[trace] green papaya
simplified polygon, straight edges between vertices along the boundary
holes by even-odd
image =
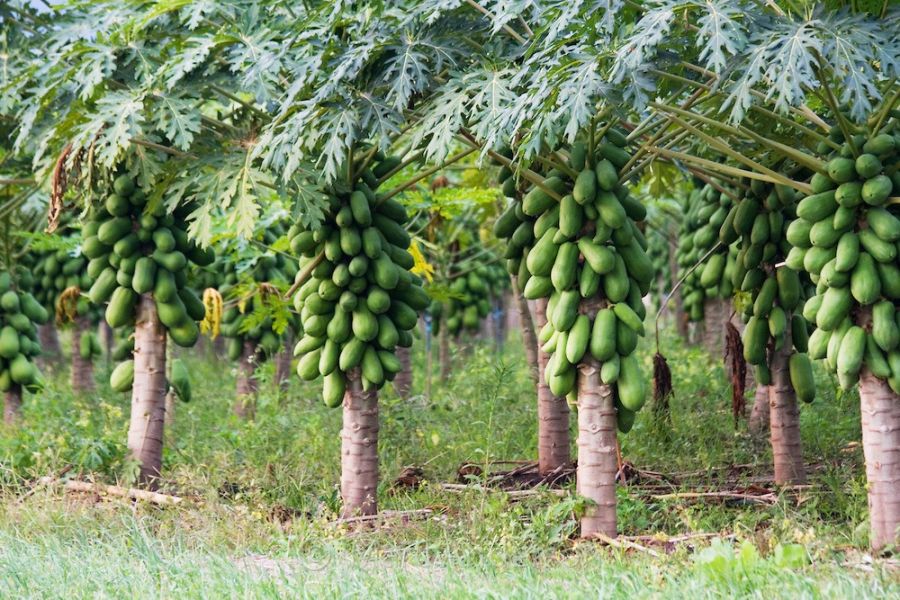
[[[789,359],[789,372],[791,384],[794,389],[797,398],[806,403],[811,403],[815,397],[815,383],[812,369],[812,365],[807,354],[799,352],[791,355]]]
[[[646,385],[638,361],[633,355],[621,357],[617,384],[618,398],[624,407],[634,412],[639,411],[643,405],[646,399]]]
[[[134,377],[134,360],[126,360],[115,367],[110,376],[110,387],[115,392],[121,393],[130,391],[133,385]]]

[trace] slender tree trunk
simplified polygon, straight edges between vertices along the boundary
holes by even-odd
[[[495,347],[498,354],[503,354],[505,342],[507,335],[507,321],[506,316],[508,304],[508,294],[504,292],[498,299],[495,316]]]
[[[704,313],[703,336],[702,341],[705,348],[709,354],[716,357],[722,356],[724,348],[724,326],[727,316],[725,313],[725,300],[718,298],[707,300],[704,309]]]
[[[756,387],[753,404],[748,422],[749,430],[754,436],[761,436],[769,431],[769,387],[761,384]]]
[[[174,428],[175,422],[175,416],[177,396],[173,389],[169,389],[166,394],[165,399],[165,416],[164,420],[166,444],[174,446],[175,442],[175,432]]]
[[[214,339],[212,344],[213,348],[213,352],[217,360],[222,360],[225,354],[225,338],[220,335]]]
[[[802,455],[799,421],[799,410],[795,393],[790,380],[788,361],[792,346],[790,331],[784,333],[784,341],[780,350],[773,352],[771,361],[772,385],[768,386],[769,400],[770,438],[773,456],[775,483],[780,484],[801,484],[806,482],[805,468]]]
[[[161,471],[164,438],[166,382],[166,330],[159,320],[155,302],[150,294],[143,294],[139,301],[134,337],[135,341],[134,358],[134,377],[131,412],[127,443],[131,457],[139,464],[138,484],[152,489],[158,488]]]
[[[38,331],[41,350],[40,363],[43,368],[51,368],[59,359],[62,353],[59,341],[58,332],[52,320],[49,323],[39,326]]]
[[[72,341],[71,380],[71,385],[74,391],[78,393],[87,393],[92,392],[95,388],[93,363],[91,359],[83,359],[80,353],[80,349],[82,337],[91,335],[92,327],[87,317],[79,316],[74,321]]]
[[[236,397],[233,409],[235,415],[243,419],[253,418],[255,411],[256,396],[258,392],[258,382],[255,376],[257,361],[256,345],[253,341],[245,340],[239,363],[238,374],[236,382]]]
[[[277,354],[276,358],[275,379],[277,385],[281,388],[286,388],[289,382],[292,370],[292,356],[293,340],[291,335],[285,335],[283,350]]]
[[[98,329],[98,334],[103,343],[105,354],[105,359],[108,367],[111,362],[111,356],[115,343],[113,330],[112,329],[105,320],[101,319]]]
[[[378,458],[378,398],[377,391],[366,392],[362,388],[360,373],[357,367],[348,374],[348,381],[343,403],[343,425],[341,433],[341,494],[343,503],[342,514],[345,517],[360,515],[372,515],[377,513]]]
[[[11,426],[17,425],[21,418],[21,411],[23,391],[20,385],[16,384],[12,384],[11,388],[4,394],[4,424]]]
[[[425,342],[424,346],[425,350],[425,357],[426,361],[425,368],[424,395],[427,400],[431,400],[434,356],[433,341],[433,331],[434,321],[430,315],[426,315],[423,319],[424,331],[423,335]]]
[[[523,334],[523,342],[527,363],[529,367],[532,378],[537,386],[540,382],[543,376],[538,373],[543,370],[539,363],[539,347],[536,332],[536,324],[529,309],[528,302],[519,290],[518,282],[516,276],[511,276],[511,281],[519,315],[520,322]],[[542,324],[537,324],[538,328],[542,327]],[[543,323],[547,321],[543,316]]]
[[[539,474],[545,475],[560,467],[566,466],[571,462],[570,449],[570,411],[565,398],[553,396],[545,377],[546,366],[550,358],[548,354],[535,346],[537,357],[537,366],[538,382],[537,386],[538,414],[538,456]],[[535,305],[534,320],[536,327],[543,327],[547,320],[546,315],[547,299],[538,299]]]
[[[616,447],[617,438],[614,393],[612,387],[601,383],[599,377],[600,365],[591,355],[587,355],[578,366],[578,438],[577,493],[593,501],[594,505],[588,508],[581,520],[581,537],[587,537],[599,533],[616,538],[617,530],[615,479],[617,470]]]
[[[410,354],[410,349],[403,347],[397,347],[395,351],[397,357],[401,365],[401,370],[397,373],[393,382],[393,386],[398,396],[404,399],[408,397],[412,388],[412,372]]]
[[[687,342],[689,340],[688,317],[684,310],[682,293],[680,288],[674,294],[672,298],[675,303],[675,321],[677,330],[682,339]],[[677,247],[678,233],[677,231],[668,233],[668,239],[669,255],[668,260],[671,280],[673,285],[676,280],[676,274],[678,273],[677,254]]]
[[[887,382],[875,376],[864,366],[860,379],[860,392],[862,437],[868,486],[868,499],[870,526],[870,547],[878,552],[887,546],[900,544],[900,396],[892,391]]]
[[[447,323],[445,318],[440,329],[439,336],[439,351],[440,373],[440,379],[443,384],[449,380],[451,367],[450,360],[449,333],[447,329]],[[444,314],[446,314],[446,304]]]

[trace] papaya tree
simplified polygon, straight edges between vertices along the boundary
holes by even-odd
[[[22,260],[28,249],[28,243],[16,233],[22,233],[22,228],[36,225],[41,220],[31,215],[16,213],[7,213],[0,222],[3,234],[3,242],[0,246],[0,390],[4,395],[4,422],[8,425],[15,425],[20,418],[24,391],[34,392],[42,387],[42,380],[34,358],[41,353],[37,327],[49,321],[49,313],[28,290],[34,281],[29,270]]]
[[[515,293],[526,307],[520,310],[526,332],[530,329],[530,333],[523,336],[526,347],[534,346],[534,358],[530,359],[537,373],[538,451],[538,470],[541,475],[547,475],[570,464],[570,410],[565,398],[551,391],[546,372],[551,355],[538,340],[535,330],[543,330],[547,325],[547,299],[535,296],[528,284],[532,280],[525,261],[529,247],[534,244],[537,219],[527,216],[522,205],[523,195],[511,169],[507,168],[500,173],[503,194],[510,199],[504,211],[495,222],[494,233],[498,238],[508,240],[504,256],[508,261],[506,265],[516,289]],[[545,221],[552,219],[555,214],[558,220],[559,209],[554,208]],[[534,303],[533,315],[526,304],[531,297]]]
[[[238,234],[250,235],[261,204],[274,197],[275,184],[248,159],[254,133],[266,113],[234,93],[246,85],[261,95],[272,94],[273,79],[247,73],[248,55],[240,51],[253,41],[237,34],[220,44],[203,45],[214,38],[220,24],[235,28],[245,25],[229,21],[234,5],[219,4],[200,30],[192,26],[190,11],[178,8],[151,14],[147,6],[123,6],[100,2],[75,7],[60,15],[42,42],[56,50],[50,55],[27,53],[3,88],[4,111],[16,125],[11,144],[14,153],[37,148],[31,158],[38,180],[52,180],[51,214],[75,199],[84,211],[84,254],[90,261],[88,268],[96,278],[89,295],[97,304],[109,300],[105,315],[118,329],[134,326],[134,362],[125,361],[114,370],[111,380],[115,389],[132,391],[133,405],[129,447],[144,485],[157,485],[161,463],[166,339],[191,346],[197,335],[197,321],[203,318],[203,304],[187,287],[187,263],[209,263],[211,254],[197,245],[210,241],[213,219],[220,213]],[[89,40],[72,34],[88,23],[96,35]],[[203,62],[202,77],[190,77]]]
[[[90,392],[94,390],[94,360],[103,354],[96,326],[102,318],[102,312],[87,299],[86,294],[94,281],[87,269],[88,260],[82,253],[80,231],[75,228],[72,217],[68,213],[63,215],[53,234],[42,234],[32,239],[31,266],[34,279],[33,293],[51,315],[55,315],[54,321],[58,326],[70,329],[72,334],[70,383],[75,392]]]
[[[635,78],[639,73],[687,88],[708,101],[691,106],[649,102],[662,120],[702,141],[740,166],[719,166],[690,152],[657,144],[651,152],[734,177],[738,175],[796,190],[796,219],[785,232],[791,242],[783,262],[788,269],[805,272],[817,288],[801,311],[814,327],[808,343],[810,359],[822,358],[847,390],[859,379],[863,438],[867,469],[872,547],[878,549],[895,542],[900,518],[900,503],[896,502],[900,480],[898,409],[896,375],[891,363],[897,310],[895,289],[897,280],[895,239],[897,235],[896,108],[900,95],[895,86],[900,54],[894,32],[899,13],[886,5],[879,15],[771,4],[762,10],[742,3],[681,4],[669,1],[647,11],[621,52],[629,54],[620,73],[622,80]],[[694,47],[698,50],[673,68],[659,68],[674,33],[681,49]],[[759,324],[749,336],[759,340],[769,334]],[[808,368],[798,362],[786,367],[795,376]],[[744,211],[759,219],[752,197]],[[743,67],[726,71],[726,63]],[[755,229],[748,216],[743,226]],[[794,376],[794,391],[801,393]]]
[[[234,413],[240,417],[252,417],[258,387],[255,372],[265,362],[282,354],[286,337],[292,332],[300,332],[299,317],[282,298],[297,274],[297,264],[295,258],[277,249],[288,247],[286,232],[277,220],[284,217],[283,211],[275,211],[260,222],[260,232],[249,240],[237,239],[217,244],[221,256],[211,267],[221,281],[217,287],[224,302],[221,318],[221,333],[226,339],[227,359],[239,362]]]

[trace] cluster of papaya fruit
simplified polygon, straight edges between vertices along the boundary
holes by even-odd
[[[14,283],[9,271],[0,271],[0,392],[7,392],[14,386],[20,386],[32,390],[39,385],[40,374],[32,359],[40,353],[41,349],[37,332],[37,325],[46,323],[49,319],[49,313],[32,294],[19,288]]]
[[[655,272],[646,253],[647,241],[637,223],[646,219],[646,209],[619,183],[620,171],[629,161],[624,134],[610,128],[593,149],[578,141],[569,149],[566,168],[551,169],[541,184],[533,186],[520,200],[515,197],[495,224],[495,234],[521,249],[509,256],[508,270],[515,273],[527,299],[547,298],[547,324],[537,335],[544,351],[551,355],[545,374],[552,393],[575,403],[577,366],[588,353],[601,364],[600,383],[612,386],[616,396],[617,422],[622,432],[628,431],[646,398],[647,384],[634,353],[646,313],[641,297],[648,291]]]
[[[235,301],[235,305],[225,310],[222,316],[221,334],[227,338],[226,351],[229,360],[238,360],[241,356],[246,341],[252,341],[259,359],[269,358],[282,350],[284,337],[288,330],[299,332],[301,327],[298,314],[291,312],[287,315],[288,329],[277,331],[271,309],[267,309],[267,303],[282,303],[277,286],[292,282],[297,273],[297,263],[293,260],[289,260],[282,254],[273,252],[260,255],[249,264],[241,265],[232,260],[217,261],[218,270],[224,275],[223,282],[218,288],[224,298]],[[273,223],[266,231],[262,241],[270,247],[283,235],[282,226]]]
[[[741,315],[746,325],[742,338],[744,359],[756,368],[756,381],[764,386],[772,384],[772,352],[780,352],[789,339],[792,351],[788,360],[790,380],[798,398],[809,403],[815,398],[812,364],[807,354],[808,324],[797,310],[807,296],[798,271],[782,263],[792,248],[785,233],[795,217],[796,197],[792,188],[753,180],[742,198],[732,207],[720,229],[719,238],[722,243],[737,246],[738,250],[729,273],[719,269],[715,277],[727,276],[733,289],[750,294]],[[704,277],[710,267],[706,265]]]
[[[298,288],[294,298],[294,307],[300,315],[304,334],[295,346],[294,355],[300,357],[297,373],[305,381],[324,376],[323,398],[326,405],[334,407],[341,404],[351,371],[359,369],[364,390],[375,390],[394,377],[402,366],[394,353],[396,346],[409,347],[413,341],[411,330],[417,325],[418,313],[431,304],[419,277],[410,272],[415,260],[408,251],[410,238],[403,226],[408,217],[404,207],[391,198],[379,197],[376,192],[380,178],[389,174],[400,163],[399,158],[381,157],[372,169],[363,169],[358,179],[350,184],[334,184],[324,222],[320,227],[308,229],[297,223],[290,228],[289,235],[292,250],[302,257],[301,272],[312,267],[311,277]]]
[[[703,321],[706,300],[731,297],[733,291],[731,274],[735,268],[736,252],[727,243],[708,257],[706,265],[687,274],[688,270],[701,260],[719,241],[719,233],[736,204],[729,193],[724,193],[710,184],[695,187],[687,197],[676,256],[679,272],[679,279],[684,278],[682,286],[683,307],[690,321]]]
[[[848,140],[839,128],[834,128],[828,136],[841,147],[829,156],[825,172],[816,172],[810,180],[811,192],[797,204],[797,219],[788,230],[788,238],[795,247],[787,258],[788,265],[806,270],[816,285],[816,293],[804,305],[804,316],[817,327],[809,339],[809,353],[813,359],[824,359],[827,366],[836,373],[841,386],[846,389],[855,384],[863,366],[887,381],[895,392],[900,393],[900,316],[896,304],[900,298],[900,222],[897,205],[888,200],[900,190],[900,121],[892,120],[876,135],[856,131]]]
[[[203,250],[187,238],[185,220],[194,207],[186,204],[169,215],[162,204],[150,205],[145,193],[130,176],[123,174],[114,179],[112,192],[102,204],[91,207],[84,225],[82,251],[88,260],[86,272],[94,281],[87,295],[95,305],[108,303],[105,314],[108,324],[114,329],[133,326],[140,295],[152,293],[161,323],[165,326],[173,342],[183,347],[191,347],[200,335],[197,322],[205,316],[205,305],[188,286],[187,269],[189,261],[202,266],[211,264],[215,257],[210,249]],[[114,370],[110,380],[115,390],[124,391],[130,389],[134,365],[121,364]]]
[[[457,265],[460,275],[453,279],[450,285],[450,296],[445,304],[434,302],[429,310],[434,320],[435,333],[438,331],[442,320],[450,333],[455,335],[464,330],[477,331],[482,321],[492,313],[494,299],[508,286],[508,277],[504,268],[495,262],[492,263],[475,265],[464,263]]]
[[[31,260],[30,268],[34,277],[32,292],[37,299],[52,314],[56,313],[58,323],[63,323],[83,316],[92,324],[97,324],[102,316],[102,311],[85,296],[77,292],[89,290],[93,283],[86,270],[87,261],[79,245],[75,250],[63,249],[33,251],[29,253]],[[90,361],[103,354],[98,335],[92,331],[83,333],[76,342],[79,355],[83,360]],[[79,231],[71,226],[71,218],[66,214],[62,218],[56,235],[72,240],[80,241]],[[77,290],[76,294],[65,295],[66,289]]]
[[[78,346],[79,356],[86,361],[91,361],[102,356],[103,350],[97,333],[93,331],[81,333],[78,342]]]
[[[64,249],[33,252],[33,274],[35,279],[33,292],[37,300],[50,311],[54,310],[56,302],[62,293],[68,288],[76,288],[82,290],[88,290],[93,282],[86,271],[87,261],[80,252],[74,253]],[[82,307],[87,314],[89,308],[87,304]]]

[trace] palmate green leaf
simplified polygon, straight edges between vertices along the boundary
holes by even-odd
[[[466,122],[467,109],[469,105],[472,89],[465,83],[465,73],[454,73],[448,82],[437,90],[431,105],[431,109],[422,121],[413,137],[413,144],[417,145],[427,138],[429,142],[425,145],[426,157],[435,162],[441,162],[446,159],[460,129]]]
[[[407,106],[413,94],[422,92],[431,73],[427,57],[424,52],[430,48],[421,47],[411,36],[406,35],[401,38],[401,44],[394,46],[389,46],[385,49],[391,56],[385,63],[385,68],[381,75],[382,81],[390,87],[386,95],[386,100],[396,111],[403,111]]]
[[[617,50],[612,71],[612,83],[620,83],[628,78],[630,73],[645,69],[647,65],[656,54],[661,44],[668,39],[676,14],[673,6],[665,5],[648,10],[636,24],[633,32]]]
[[[835,80],[839,81],[840,101],[851,108],[851,117],[860,122],[869,115],[875,103],[882,97],[876,81],[896,77],[900,71],[900,37],[889,35],[890,29],[869,27],[869,22],[864,16],[845,13],[837,13],[824,16],[820,27],[823,40],[821,52],[824,63],[829,66]],[[878,70],[861,68],[861,65],[878,64]],[[895,10],[894,15],[900,15],[900,10]]]
[[[722,72],[726,66],[728,60],[741,52],[746,45],[747,41],[746,29],[742,19],[746,14],[743,7],[730,0],[705,2],[707,9],[698,20],[699,29],[697,39],[697,45],[700,50],[699,59],[709,65],[711,71],[718,73]]]
[[[596,113],[596,107],[599,99],[609,97],[612,90],[599,72],[596,60],[590,56],[572,56],[572,62],[568,64],[562,74],[554,117],[565,123],[564,134],[569,142],[573,142],[582,128],[589,124],[592,118]]]
[[[83,51],[75,50],[79,63],[69,76],[70,82],[79,88],[78,95],[83,101],[92,97],[97,86],[112,74],[115,69],[115,48],[107,47],[94,43],[85,43]]]
[[[154,126],[170,141],[172,146],[181,150],[188,150],[191,146],[195,136],[201,129],[201,121],[200,114],[195,107],[199,103],[197,98],[183,98],[173,94],[159,94],[153,98],[153,101],[159,103],[159,107],[152,113],[155,118]]]
[[[76,150],[92,146],[98,165],[111,169],[120,160],[131,145],[131,139],[142,136],[145,121],[143,92],[133,93],[127,90],[108,93],[96,102],[96,112],[90,115],[90,119],[81,125],[77,130],[72,145]]]
[[[476,89],[469,103],[468,112],[470,116],[471,130],[484,145],[485,150],[497,147],[504,143],[502,128],[498,126],[502,123],[505,108],[515,100],[515,92],[510,86],[510,80],[513,73],[512,69],[491,66],[488,70],[477,70],[466,75],[467,83]]]
[[[161,70],[165,81],[166,89],[172,90],[183,78],[192,72],[206,60],[213,49],[222,41],[220,36],[202,36],[192,37],[187,40],[186,45],[182,51],[174,55],[162,66]]]

